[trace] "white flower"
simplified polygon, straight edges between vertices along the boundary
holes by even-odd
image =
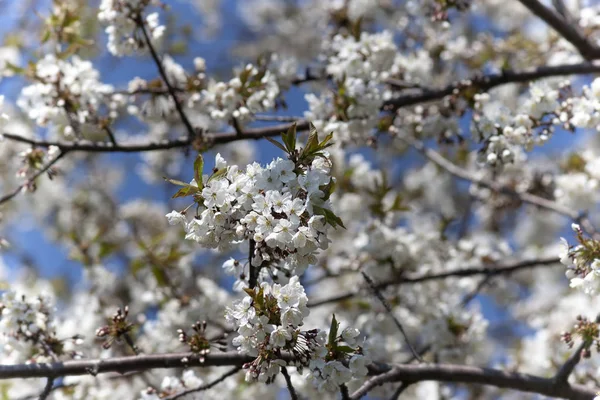
[[[270,336],[270,343],[273,348],[281,348],[285,346],[287,342],[292,339],[291,333],[285,328],[280,326],[273,331]]]
[[[185,225],[187,222],[186,216],[181,213],[176,211],[169,212],[171,213],[166,214],[166,218],[167,218],[170,225],[175,225],[180,224]]]
[[[366,376],[368,373],[367,364],[368,366],[369,360],[362,355],[356,354],[358,355],[353,355],[350,359],[349,363],[349,367],[352,372],[354,376]]]
[[[341,335],[343,340],[349,345],[351,346],[355,344],[356,342],[356,337],[358,337],[360,333],[358,329],[348,327],[344,329]]]
[[[141,15],[149,2],[134,1],[126,0],[102,0],[99,7],[98,20],[107,25],[105,31],[108,35],[108,49],[113,55],[118,56],[129,55],[136,51],[141,49],[138,41],[135,37],[135,33],[137,29],[137,25],[133,18],[137,15]],[[157,39],[163,35],[164,31],[164,26],[159,26],[158,13],[151,13],[145,19],[146,29],[148,29],[152,38]]]

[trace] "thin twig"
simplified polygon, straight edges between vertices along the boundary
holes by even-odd
[[[456,177],[489,189],[494,192],[502,194],[516,198],[522,202],[534,205],[541,208],[547,209],[569,218],[575,222],[579,223],[586,232],[598,239],[600,236],[585,214],[573,210],[554,201],[526,192],[519,192],[509,187],[501,185],[493,181],[477,176],[473,173],[453,163],[431,148],[427,148],[423,142],[402,133],[394,127],[390,127],[390,131],[398,138],[408,144],[426,157],[427,159]]]
[[[404,382],[402,382],[394,393],[390,396],[389,400],[397,400],[400,396],[410,385],[410,383]]]
[[[299,398],[294,387],[289,374],[286,367],[282,365],[281,370],[281,372],[285,379],[286,383],[290,396],[291,400],[299,400]]]
[[[461,306],[465,307],[480,293],[483,288],[489,284],[494,275],[490,274],[488,274],[482,279],[481,280],[473,291],[464,296],[464,297],[461,301]]]
[[[11,192],[1,197],[0,198],[0,205],[10,200],[16,196],[25,188],[29,186],[34,183],[37,178],[46,172],[56,164],[59,160],[65,156],[67,152],[63,150],[53,159],[40,169],[23,183]]]
[[[158,55],[151,41],[143,20],[141,16],[137,16],[136,21],[142,32],[145,42],[148,47],[152,57],[156,64],[160,74],[167,87],[168,90],[174,102],[177,111],[182,121],[188,132],[188,138],[195,138],[196,132],[185,113],[174,88],[170,82],[161,60]]]
[[[179,399],[189,394],[208,390],[227,379],[229,377],[235,374],[242,369],[240,368],[242,367],[236,366],[221,376],[205,385],[202,385],[196,388],[190,389],[167,397],[162,400],[174,400]]]
[[[39,397],[39,400],[46,400],[49,395],[51,392],[53,387],[54,379],[53,377],[49,377],[43,390]]]
[[[344,384],[342,384],[338,387],[340,388],[341,399],[344,400],[350,400],[350,396],[349,394],[348,387]]]
[[[126,343],[134,353],[135,355],[139,355],[140,354],[140,350],[139,349],[129,334],[130,333],[126,333],[122,335]]]
[[[104,129],[108,136],[111,143],[115,146],[117,146],[118,145],[115,137],[110,127],[106,126],[105,125]]]
[[[386,310],[388,314],[403,336],[406,344],[409,349],[413,355],[419,362],[424,362],[420,356],[410,342],[409,338],[407,334],[402,325],[393,313],[392,307],[391,306],[381,293],[372,279],[364,270],[361,270],[361,273],[365,280],[372,290],[374,294],[382,304]]]
[[[392,285],[411,284],[443,279],[450,278],[458,278],[479,275],[490,275],[495,276],[499,275],[510,274],[523,269],[538,267],[545,267],[553,265],[560,265],[560,260],[554,256],[549,258],[525,260],[502,265],[488,266],[481,266],[459,269],[455,269],[440,273],[427,274],[411,277],[400,277],[391,279],[377,284],[376,287],[380,290]],[[347,300],[359,294],[361,290],[353,290],[347,292],[317,301],[309,302],[309,307],[317,307],[326,304]]]

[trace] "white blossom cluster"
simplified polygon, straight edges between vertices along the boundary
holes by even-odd
[[[54,125],[67,137],[72,137],[74,133],[73,126],[95,122],[101,106],[106,103],[105,98],[113,92],[113,86],[99,82],[99,73],[90,61],[85,61],[74,55],[70,60],[62,60],[50,53],[36,63],[35,72],[36,83],[23,88],[17,104],[26,114],[40,126]]]
[[[299,327],[303,325],[303,320],[309,313],[307,306],[308,300],[303,287],[299,282],[298,277],[294,275],[286,285],[262,283],[259,290],[249,291],[250,295],[242,300],[234,302],[232,308],[226,308],[226,319],[236,327],[239,335],[232,340],[240,353],[247,354],[258,359],[246,373],[246,381],[258,380],[262,382],[270,382],[280,371],[280,367],[285,365],[285,361],[278,361],[274,363],[261,361],[268,358],[259,356],[269,353],[279,355],[283,351],[297,352],[303,359],[307,358],[314,345],[312,335],[302,333]]]
[[[338,390],[340,385],[347,384],[354,380],[362,380],[367,376],[368,372],[367,365],[371,364],[371,359],[362,346],[358,346],[358,338],[360,331],[354,328],[345,328],[340,335],[335,337],[333,341],[326,342],[326,338],[331,336],[331,332],[326,335],[324,331],[320,331],[317,335],[317,341],[320,345],[314,353],[309,365],[310,372],[307,378],[317,389],[320,393],[327,392],[334,392]],[[343,346],[346,351],[337,351],[341,356],[332,358],[329,354],[331,347]]]
[[[151,123],[151,132],[158,131],[165,128],[161,124],[171,121],[175,121],[179,117],[172,97],[168,96],[143,96],[139,94],[147,90],[151,90],[149,82],[139,77],[136,77],[128,83],[128,90],[130,94],[127,106],[127,112],[144,121]],[[205,78],[204,70],[198,71],[196,75],[189,77],[184,68],[171,57],[167,55],[162,58],[162,65],[169,83],[180,91],[188,86],[188,79],[192,79],[196,82],[201,83]],[[167,89],[162,80],[159,88],[166,92]],[[136,102],[140,97],[143,101],[138,105]]]
[[[327,73],[339,80],[349,77],[365,80],[372,80],[379,81],[388,77],[389,73],[394,63],[398,50],[393,40],[393,34],[389,31],[385,31],[378,33],[370,33],[362,32],[359,39],[349,36],[335,35],[331,41],[325,43],[324,53],[330,55],[327,59]]]
[[[474,140],[483,143],[483,147],[478,154],[478,162],[493,167],[501,168],[505,165],[514,162],[518,147],[522,147],[529,151],[535,146],[542,145],[548,141],[558,126],[572,130],[578,128],[599,130],[600,124],[600,79],[596,79],[588,86],[584,86],[581,95],[574,95],[569,81],[553,81],[531,84],[528,97],[523,101],[516,113],[498,106],[492,102],[489,93],[479,93],[474,96],[476,110],[480,111],[473,120],[471,131]],[[579,182],[577,188],[586,186],[585,177],[572,176],[566,179]]]
[[[139,28],[137,19],[143,22],[150,31],[151,38],[155,41],[163,36],[165,27],[159,24],[159,14],[156,12],[149,14],[144,18],[143,14],[146,8],[151,5],[162,5],[158,0],[102,0],[99,9],[98,20],[107,25],[105,31],[108,35],[108,49],[113,55],[118,56],[129,55],[145,47],[143,40],[139,35],[138,28]]]
[[[270,273],[276,277],[279,270],[289,274],[301,274],[309,264],[314,263],[316,250],[328,248],[326,217],[317,213],[331,208],[323,190],[331,183],[330,162],[326,155],[315,158],[309,166],[295,165],[294,161],[278,158],[263,168],[257,163],[249,164],[243,172],[236,165],[228,166],[225,160],[217,153],[215,170],[220,171],[209,178],[199,194],[199,208],[196,217],[188,223],[184,215],[175,211],[168,214],[170,224],[183,223],[187,232],[186,238],[198,242],[204,247],[226,249],[245,240],[252,240],[256,244],[252,258],[253,266],[272,267]],[[244,265],[229,262],[224,266],[242,276]]]
[[[441,306],[439,310],[436,310],[434,317],[423,326],[423,337],[425,343],[431,344],[433,351],[437,353],[446,360],[454,358],[464,358],[465,354],[473,354],[475,347],[483,342],[487,333],[488,321],[478,312],[457,309],[446,306]]]
[[[589,86],[584,86],[582,90],[582,95],[568,99],[567,102],[571,112],[570,123],[577,127],[593,129],[598,130],[600,127],[600,78],[596,78]],[[561,116],[561,121],[567,117],[565,116]]]
[[[227,82],[210,80],[204,90],[191,96],[190,103],[200,111],[209,115],[212,120],[230,123],[234,117],[239,123],[245,123],[251,120],[254,114],[274,109],[276,105],[276,99],[280,94],[280,90],[276,75],[264,67],[249,64],[234,71],[234,77]]]
[[[16,363],[32,360],[39,362],[52,361],[60,351],[62,347],[55,336],[56,328],[53,314],[54,308],[49,297],[41,296],[30,298],[12,291],[3,292],[0,302],[0,339],[2,343],[2,352],[5,358],[5,362]]]
[[[483,111],[472,120],[471,132],[475,141],[483,143],[483,148],[478,152],[477,157],[478,162],[494,168],[503,168],[503,166],[514,162],[515,156],[519,151],[516,147],[523,147],[528,150],[532,149],[534,145],[541,145],[547,141],[553,132],[553,124],[560,123],[556,116],[560,113],[561,103],[559,97],[560,89],[548,84],[535,84],[530,87],[530,96],[519,109],[519,113],[513,113],[507,110],[494,108],[493,104],[487,107],[490,101],[490,95],[486,93],[475,94],[474,99],[476,103],[475,108]]]
[[[300,329],[309,313],[308,300],[303,287],[299,282],[298,277],[294,275],[286,285],[262,283],[259,289],[247,290],[249,296],[234,303],[232,308],[227,308],[226,317],[237,329],[238,336],[232,340],[239,352],[257,358],[247,365],[246,381],[271,382],[287,363],[280,355],[287,352],[295,356],[292,364],[298,367],[300,371],[307,366],[309,370],[307,377],[320,392],[327,391],[333,392],[339,389],[339,385],[347,383],[354,378],[363,378],[368,372],[366,366],[370,363],[370,359],[364,355],[360,347],[354,348],[357,344],[357,338],[360,333],[357,329],[345,328],[340,335],[328,340],[327,332],[320,330],[302,331]],[[337,352],[332,346],[343,346],[345,350]],[[338,326],[334,318],[336,332]],[[340,356],[332,358],[332,353]]]
[[[326,71],[335,78],[338,87],[337,91],[325,91],[318,96],[312,93],[306,94],[305,98],[308,103],[309,111],[305,112],[305,117],[313,122],[318,129],[329,131],[333,130],[337,132],[341,142],[354,141],[364,141],[372,129],[376,126],[379,110],[384,99],[384,94],[380,86],[381,82],[390,75],[394,65],[398,50],[389,31],[385,31],[377,34],[362,33],[359,39],[349,36],[336,35],[330,42],[325,42],[323,48],[323,56],[327,61]]]
[[[570,246],[565,238],[561,238],[562,248],[559,255],[561,263],[567,267],[566,275],[570,282],[570,287],[578,289],[589,295],[595,295],[600,288],[600,243],[592,239],[585,238],[581,227],[573,223],[572,228],[576,234],[579,244],[574,246]]]

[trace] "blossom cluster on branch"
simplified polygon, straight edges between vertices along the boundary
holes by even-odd
[[[597,214],[600,197],[600,6],[586,2],[519,0],[508,9],[503,1],[266,0],[165,2],[154,0],[104,0],[93,2],[55,0],[32,11],[15,1],[0,7],[12,19],[0,48],[0,349],[0,398],[66,400],[232,398],[385,398],[593,398],[600,387],[600,317],[600,219]]]

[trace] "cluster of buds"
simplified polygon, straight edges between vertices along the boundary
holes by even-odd
[[[191,327],[193,332],[189,334],[182,329],[177,330],[179,341],[187,345],[192,353],[197,354],[199,357],[200,362],[204,362],[204,356],[210,353],[211,347],[215,347],[223,352],[226,348],[226,344],[224,340],[226,336],[213,340],[207,338],[206,334],[207,326],[207,321],[196,321]]]
[[[600,333],[600,329],[598,325],[600,322],[600,314],[593,321],[581,315],[578,315],[572,330],[561,334],[561,340],[567,344],[569,348],[572,348],[574,344],[574,337],[579,336],[582,340],[584,344],[584,347],[581,354],[583,358],[589,358],[591,355],[591,350],[592,346],[595,347],[596,351],[600,353],[600,343],[599,339]]]
[[[134,327],[134,325],[127,320],[129,309],[126,305],[124,309],[118,308],[116,312],[109,321],[108,325],[99,328],[96,332],[96,336],[99,338],[106,338],[102,346],[105,349],[109,349],[113,344],[116,341],[124,340],[131,349],[137,354],[138,350],[130,335]]]

